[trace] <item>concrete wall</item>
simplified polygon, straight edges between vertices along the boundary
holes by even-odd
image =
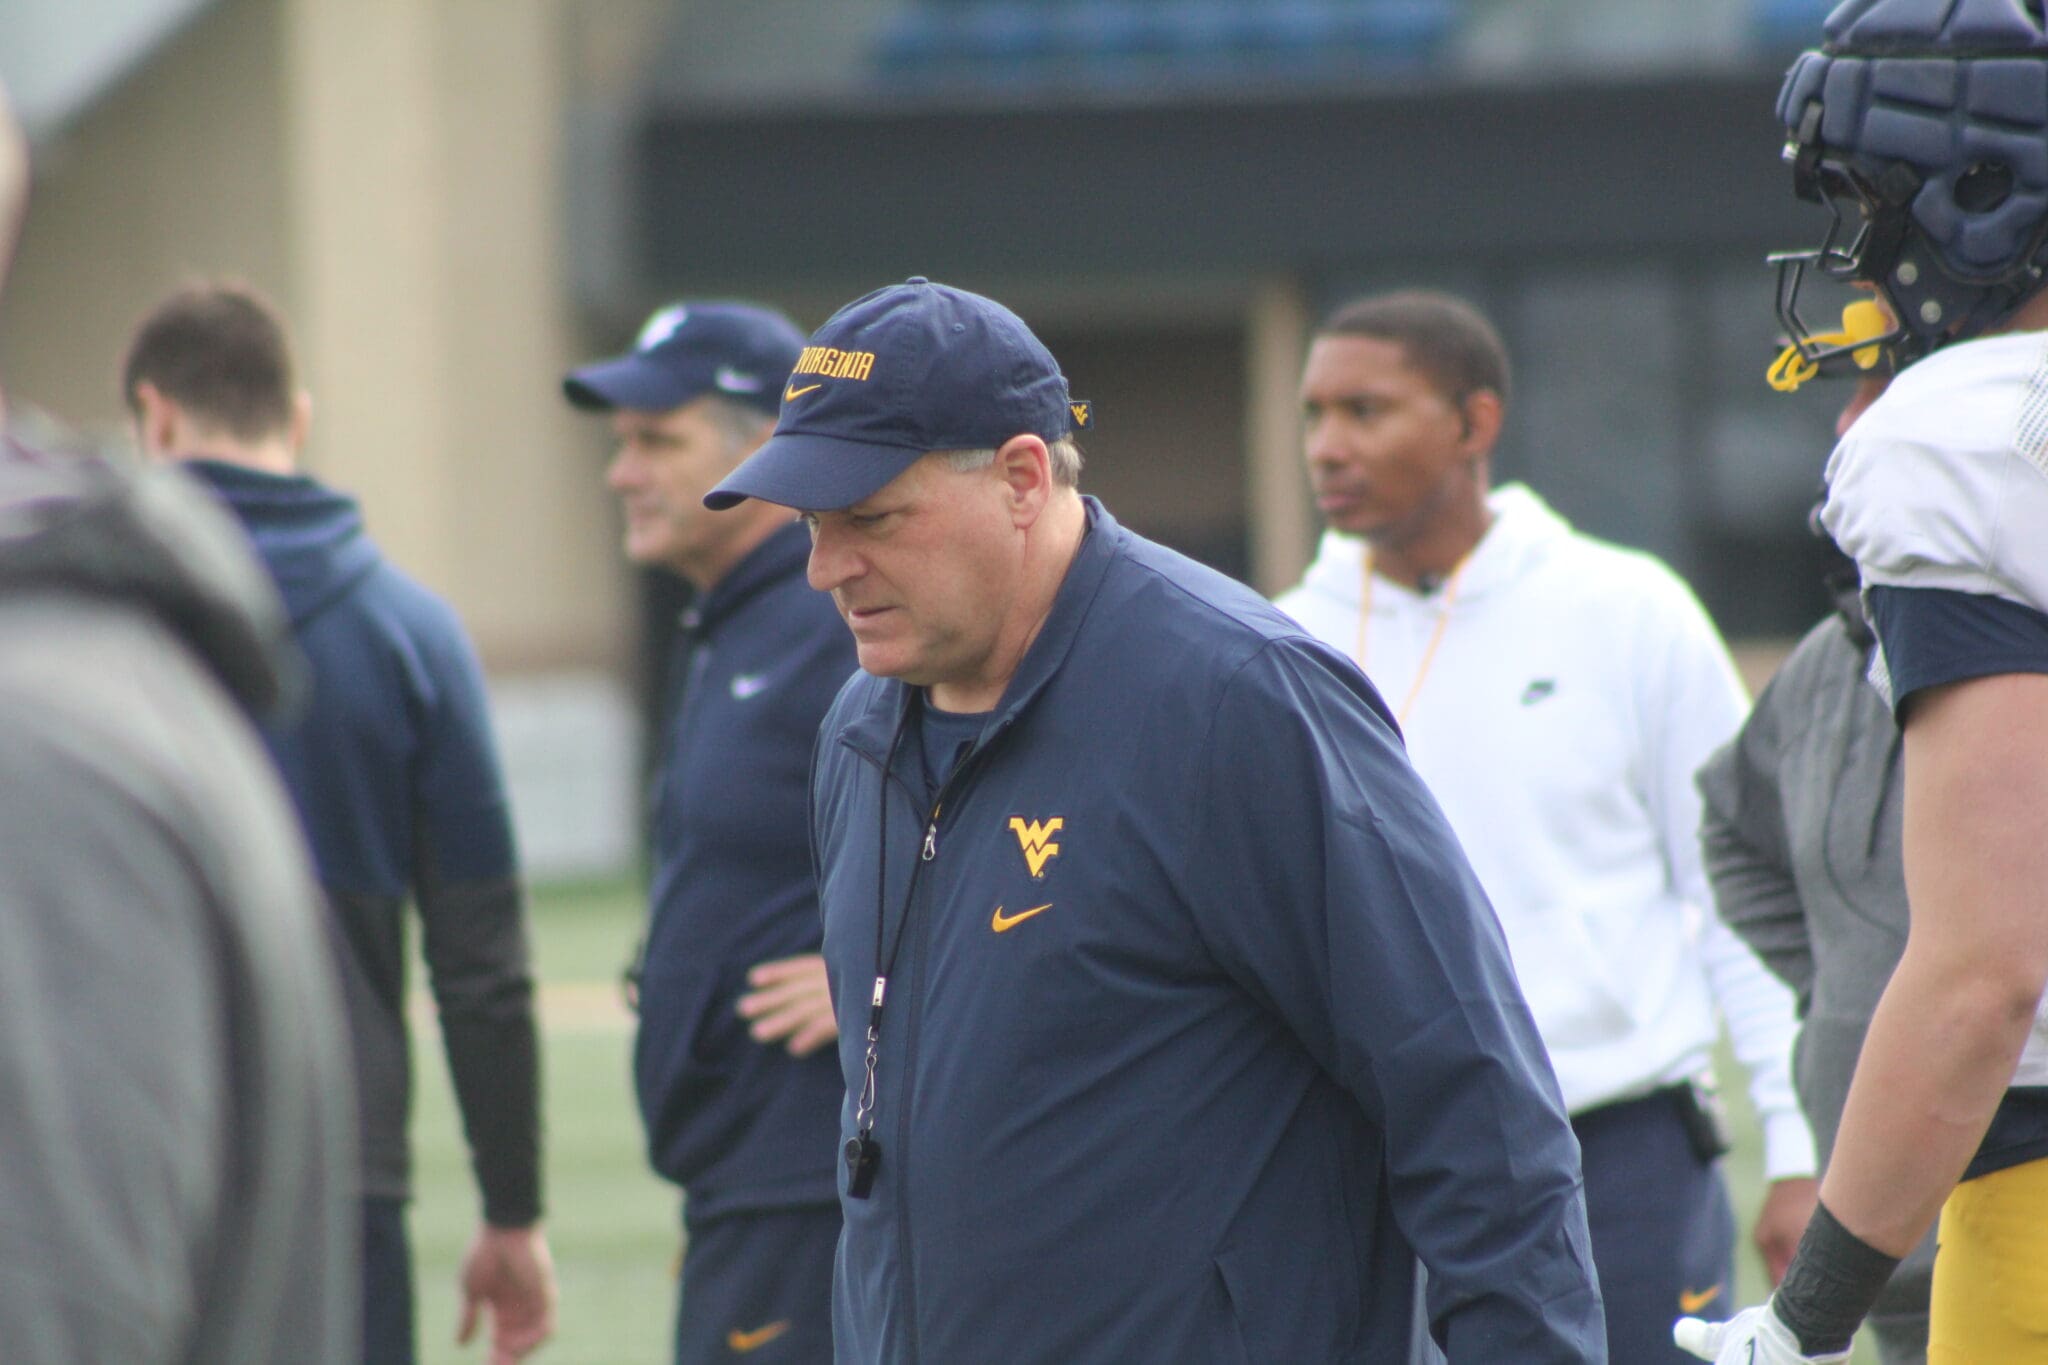
[[[571,315],[563,228],[563,112],[576,83],[607,79],[631,51],[629,21],[649,11],[644,0],[226,0],[201,15],[38,152],[31,216],[0,318],[0,370],[13,408],[38,408],[103,446],[127,439],[116,370],[135,320],[164,294],[194,276],[238,275],[274,297],[291,321],[316,414],[307,463],[315,474],[360,496],[370,528],[390,557],[453,601],[484,654],[527,869],[540,877],[613,871],[631,862],[639,833],[637,719],[632,698],[639,623],[632,582],[618,560],[615,512],[600,479],[608,440],[602,423],[572,414],[559,396],[559,374],[590,353]]]
[[[199,19],[39,155],[33,210],[0,322],[0,367],[13,403],[40,408],[98,438],[117,438],[124,428],[114,373],[134,320],[163,294],[195,275],[237,274],[271,294],[290,316],[316,412],[309,466],[362,498],[372,531],[393,557],[456,603],[494,671],[620,666],[632,650],[632,615],[608,497],[600,484],[604,434],[560,402],[557,379],[585,348],[563,306],[559,133],[568,73],[562,40],[569,0],[226,0]]]
[[[96,435],[117,435],[122,426],[115,371],[132,324],[153,299],[188,276],[231,271],[289,303],[291,251],[282,80],[276,59],[283,14],[274,0],[229,0],[210,11],[54,143],[37,149],[31,209],[0,314],[0,370],[12,404],[38,406]]]

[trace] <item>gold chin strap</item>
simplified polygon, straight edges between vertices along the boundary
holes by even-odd
[[[1882,307],[1875,299],[1864,299],[1850,304],[1843,310],[1841,331],[1812,336],[1811,343],[1818,346],[1835,347],[1881,336],[1891,329]],[[1807,358],[1795,343],[1785,349],[1767,371],[1767,383],[1778,392],[1791,392],[1818,373],[1818,366]],[[1859,369],[1867,371],[1876,365],[1880,357],[1880,347],[1874,344],[1854,350],[1850,357]]]

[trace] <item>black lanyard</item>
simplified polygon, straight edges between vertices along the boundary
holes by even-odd
[[[889,979],[893,974],[914,904],[918,869],[935,856],[936,823],[945,796],[943,787],[932,808],[918,863],[913,865],[903,911],[884,961],[884,927],[886,916],[887,828],[888,788],[895,758],[912,713],[923,703],[915,695],[901,717],[882,764],[878,790],[877,903],[874,958],[877,972],[872,986],[862,1085],[856,1106],[856,1135],[847,1141],[842,1152],[848,1169],[848,1197],[868,1199],[881,1157],[881,1147],[873,1138],[879,1039]]]

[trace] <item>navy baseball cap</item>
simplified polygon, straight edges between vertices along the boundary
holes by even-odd
[[[686,301],[661,308],[647,320],[630,353],[579,367],[563,378],[563,394],[577,408],[599,411],[621,408],[660,412],[675,408],[710,393],[773,415],[779,408],[781,387],[804,346],[804,336],[784,314],[751,304],[725,301]]]
[[[995,448],[1023,433],[1054,441],[1090,424],[1090,405],[1070,399],[1066,380],[1049,352],[1015,313],[983,296],[916,277],[864,296],[845,306],[812,335],[784,386],[775,434],[702,499],[713,510],[727,509],[750,497],[806,511],[837,510],[868,498],[929,452]]]

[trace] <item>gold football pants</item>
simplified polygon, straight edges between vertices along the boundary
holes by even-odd
[[[1928,1365],[2048,1365],[2048,1157],[2009,1168],[1960,1184],[1947,1200],[1940,1216],[1930,1315]]]

